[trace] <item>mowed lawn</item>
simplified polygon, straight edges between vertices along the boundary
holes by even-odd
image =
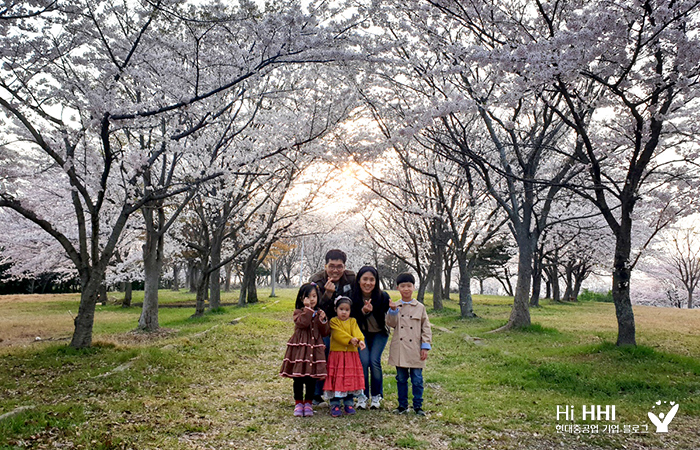
[[[523,331],[488,333],[507,321],[512,298],[474,296],[478,319],[460,320],[455,293],[443,311],[433,311],[431,299],[426,300],[433,327],[434,346],[424,372],[426,417],[396,416],[389,411],[396,406],[395,368],[385,365],[385,404],[380,411],[361,411],[354,417],[331,418],[322,406],[313,418],[294,418],[291,381],[277,376],[285,345],[293,330],[292,315],[294,290],[278,290],[278,298],[268,298],[269,291],[260,290],[261,302],[241,308],[232,305],[191,320],[194,307],[160,309],[161,332],[151,334],[133,333],[141,309],[119,307],[122,294],[110,292],[111,304],[97,307],[93,348],[77,352],[67,347],[78,305],[78,295],[0,297],[0,418],[0,441],[0,448],[167,449],[310,449],[331,448],[350,449],[435,448],[452,449],[569,448],[700,449],[700,311],[635,307],[638,348],[615,348],[616,328],[614,305],[603,303],[554,304],[544,300],[541,308],[532,310],[533,326]],[[666,433],[657,433],[646,413],[667,413],[672,401],[680,406]],[[583,405],[615,406],[616,419],[582,420]],[[160,291],[163,305],[193,301],[193,293]],[[567,405],[575,411],[573,423],[560,413]],[[563,425],[578,425],[579,434],[562,430]],[[224,295],[223,302],[236,302],[237,292]],[[143,293],[134,292],[134,302],[140,302]]]

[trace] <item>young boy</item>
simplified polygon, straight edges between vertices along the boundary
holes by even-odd
[[[425,414],[422,408],[423,398],[423,382],[422,373],[431,345],[432,336],[430,323],[424,305],[412,298],[415,282],[413,275],[409,273],[403,273],[398,276],[396,281],[401,297],[400,303],[390,302],[390,308],[386,316],[386,324],[394,329],[390,347],[388,364],[396,366],[397,372],[398,408],[392,411],[397,414],[405,414],[408,409],[408,378],[411,378],[414,411],[417,415],[424,416]]]

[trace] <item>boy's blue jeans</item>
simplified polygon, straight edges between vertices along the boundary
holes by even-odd
[[[381,362],[382,354],[387,344],[389,336],[381,333],[365,333],[365,340],[366,348],[359,351],[359,355],[363,368],[365,383],[365,388],[364,393],[366,397],[370,398],[370,371],[371,373],[371,396],[383,396],[383,378]]]
[[[413,399],[413,408],[416,409],[422,408],[423,398],[423,385],[422,368],[408,368],[396,367],[397,373],[396,377],[397,383],[398,398],[399,408],[408,408],[408,381],[409,375],[411,379]]]

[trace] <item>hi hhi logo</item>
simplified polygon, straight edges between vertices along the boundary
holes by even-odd
[[[586,405],[582,405],[582,415],[581,420],[602,421],[600,420],[611,421],[616,421],[616,409],[615,405],[590,405],[590,407]],[[557,405],[557,421],[561,420],[562,418],[567,421],[576,421],[575,413],[575,409],[573,405]]]
[[[670,402],[671,408],[667,413],[661,412],[657,415],[652,412],[648,412],[648,417],[657,428],[656,431],[658,433],[668,433],[668,426],[675,416],[679,408],[679,404],[677,404],[673,401]],[[651,408],[654,409],[658,406],[661,406],[662,402],[660,400]],[[663,404],[668,404],[669,402],[664,401]]]

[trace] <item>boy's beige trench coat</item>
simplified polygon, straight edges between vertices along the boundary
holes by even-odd
[[[394,366],[406,368],[425,368],[425,361],[420,360],[421,343],[427,343],[432,344],[431,326],[424,305],[413,299],[410,303],[404,304],[399,301],[398,314],[391,314],[391,309],[386,316],[386,325],[394,329],[391,342],[388,363]]]

